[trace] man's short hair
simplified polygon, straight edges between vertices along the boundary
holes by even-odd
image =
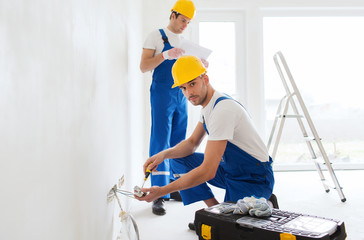
[[[180,15],[182,14],[175,11],[172,11],[172,12],[169,19],[173,18],[172,17],[172,14],[175,14],[176,18],[177,19],[179,15]]]

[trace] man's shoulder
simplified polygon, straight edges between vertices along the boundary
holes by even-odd
[[[146,37],[143,47],[143,48],[152,49],[156,49],[157,45],[161,44],[158,42],[162,42],[161,43],[163,42],[158,40],[161,39],[161,32],[160,34],[159,29],[155,29],[149,33]]]
[[[229,105],[235,105],[236,102],[237,101],[228,95],[223,93],[217,92],[216,91],[213,97],[214,101],[214,102],[213,106],[216,107],[219,105],[221,106],[222,105],[226,106]]]
[[[214,108],[214,112],[224,112],[226,113],[230,111],[235,112],[236,109],[239,108],[239,104],[234,100],[230,98],[224,98],[219,101],[217,100],[215,103]]]
[[[163,28],[157,28],[159,29],[155,29],[150,32],[149,32],[148,36],[152,36],[156,37],[157,36],[161,36],[161,32],[160,31],[161,29],[164,30]]]
[[[214,101],[214,105],[213,110],[214,114],[222,114],[227,116],[225,117],[230,117],[241,114],[243,108],[240,103],[239,103],[234,99],[230,97],[223,94],[221,96],[217,97],[215,103]]]

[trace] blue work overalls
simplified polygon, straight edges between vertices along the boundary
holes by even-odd
[[[177,87],[172,89],[173,81],[174,83],[171,71],[173,65],[176,60],[166,60],[154,69],[152,83],[150,89],[151,113],[151,130],[149,156],[151,156],[177,144],[181,141],[185,139],[187,124],[187,104],[186,99],[183,95],[182,91]],[[170,174],[169,160],[167,158],[164,162],[158,165],[157,172],[153,172],[151,176],[151,186],[164,186],[168,184],[173,177]],[[163,29],[159,29],[164,43],[163,52],[172,48]],[[170,198],[167,194],[166,198]]]
[[[221,188],[226,189],[225,197],[224,201],[237,201],[245,197],[255,195],[257,198],[262,197],[269,199],[272,193],[274,184],[274,178],[271,164],[272,160],[270,157],[269,162],[262,162],[256,159],[235,145],[228,141],[222,160],[219,165],[217,172],[214,178],[208,181],[211,185]],[[179,177],[193,169],[201,165],[204,159],[204,154],[200,153],[195,153],[186,157],[177,159],[171,159],[170,162],[172,172],[177,177]],[[211,190],[206,183],[202,184],[192,188],[180,191],[183,201],[185,205],[198,201],[210,199],[214,196]],[[214,108],[218,102],[225,99],[232,99],[227,97],[221,97],[216,100]],[[208,133],[205,122],[203,122],[205,130]]]

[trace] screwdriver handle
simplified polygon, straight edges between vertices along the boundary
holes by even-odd
[[[144,180],[145,182],[151,173],[151,170],[148,168],[150,164],[149,164],[146,170],[146,172]]]

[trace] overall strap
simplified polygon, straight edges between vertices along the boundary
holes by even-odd
[[[209,135],[208,129],[207,129],[205,120],[204,116],[202,116],[203,122],[203,126],[207,134]]]
[[[228,99],[232,100],[236,102],[246,110],[246,108],[239,102],[234,99],[230,96],[226,94],[225,94],[226,96],[219,97],[215,102],[213,108],[214,109],[217,103],[218,103],[223,100]]]
[[[217,103],[218,103],[222,100],[229,99],[233,99],[231,97],[225,96],[221,96],[223,97],[219,97],[215,102],[213,108],[214,109]]]
[[[168,39],[168,38],[165,33],[163,29],[159,29],[160,32],[162,36],[162,39],[164,43],[164,45],[169,44],[170,46]]]
[[[214,109],[217,104],[218,103],[223,100],[227,99],[232,100],[236,102],[240,105],[246,110],[244,106],[242,104],[231,97],[229,95],[225,94],[226,96],[219,97],[215,102],[213,108],[211,109]],[[207,129],[205,120],[204,116],[202,116],[203,122],[203,126],[205,130],[207,133],[208,135],[209,133]]]
[[[219,97],[215,102],[213,108],[214,109],[217,103],[218,103],[223,100],[227,99],[231,99],[233,100],[231,97],[226,94],[225,94],[226,96]],[[203,121],[203,125],[205,130],[207,133],[208,135],[209,133],[207,129],[204,116],[202,116]]]
[[[171,71],[173,65],[176,60],[172,59],[174,60],[168,60],[164,61],[154,69],[153,74],[153,83],[159,82],[160,83],[170,84],[171,87],[173,84],[173,79]],[[164,43],[164,46],[161,52],[168,51],[166,50],[172,49],[172,47],[169,42],[168,38],[163,29],[159,29],[160,34],[162,35],[162,39]],[[178,89],[177,87],[175,91]]]

